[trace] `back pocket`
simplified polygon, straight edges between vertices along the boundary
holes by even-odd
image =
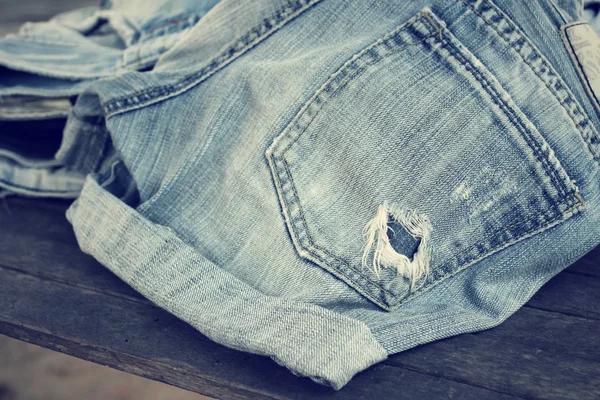
[[[583,204],[583,200],[540,133],[514,103],[495,77],[452,34],[432,11],[426,8],[422,12],[354,56],[332,75],[305,105],[291,123],[274,141],[266,153],[288,229],[300,256],[315,263],[341,279],[376,304],[388,310],[495,252],[544,230],[572,216]]]

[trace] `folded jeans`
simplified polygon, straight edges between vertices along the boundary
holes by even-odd
[[[151,71],[128,71],[90,83],[78,97],[67,122],[57,161],[87,178],[67,214],[81,247],[154,303],[180,317],[217,342],[236,349],[266,355],[298,374],[339,389],[360,371],[394,353],[446,337],[495,327],[520,308],[545,282],[600,243],[599,118],[592,68],[581,51],[581,34],[598,36],[583,19],[582,2],[538,0],[525,3],[505,0],[353,1],[341,0],[221,0],[157,61]]]

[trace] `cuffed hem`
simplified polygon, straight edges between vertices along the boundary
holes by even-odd
[[[309,377],[317,382],[340,389],[358,372],[387,358],[387,352],[375,339],[370,330],[364,323],[338,314],[318,306],[264,295],[213,263],[181,240],[170,228],[153,223],[101,187],[92,176],[88,176],[80,196],[67,212],[67,217],[72,224],[80,247],[91,255],[151,301],[185,321],[216,342],[235,349],[268,356],[289,369],[296,375]]]

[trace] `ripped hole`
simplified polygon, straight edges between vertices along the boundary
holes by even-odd
[[[388,203],[384,202],[378,209],[375,217],[368,222],[363,229],[364,247],[362,262],[363,267],[372,269],[378,278],[382,268],[391,268],[396,270],[398,274],[409,278],[412,291],[417,281],[429,273],[430,256],[429,242],[431,231],[431,225],[429,219],[413,211],[393,208],[389,207]]]
[[[416,238],[409,234],[401,224],[393,218],[389,218],[388,214],[388,238],[393,249],[397,252],[412,257],[416,253],[421,242],[421,238]]]

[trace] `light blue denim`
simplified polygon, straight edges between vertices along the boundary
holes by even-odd
[[[0,67],[4,67],[0,84],[0,117],[5,119],[48,118],[66,115],[69,108],[33,114],[26,110],[3,110],[3,99],[10,96],[56,97],[66,97],[79,94],[95,79],[121,74],[129,70],[151,69],[159,57],[181,39],[200,18],[220,0],[107,0],[98,7],[88,7],[60,14],[46,22],[27,23],[22,26],[18,34],[10,34],[0,41]]]
[[[519,2],[507,0],[354,1],[340,0],[223,0],[208,12],[182,40],[160,57],[152,72],[129,72],[94,83],[80,96],[70,116],[57,158],[73,170],[88,174],[82,192],[67,213],[81,247],[150,300],[184,320],[215,341],[235,349],[265,355],[297,374],[340,389],[358,372],[398,352],[450,336],[492,328],[514,313],[549,279],[600,243],[600,118],[561,34],[561,27],[583,19],[583,2],[542,0]],[[419,256],[424,273],[413,273]],[[383,254],[380,270],[372,262]],[[367,244],[375,237],[375,251]]]
[[[47,22],[25,23],[17,34],[11,34],[0,40],[0,121],[41,120],[67,118],[71,108],[69,97],[78,95],[97,79],[119,75],[129,70],[140,70],[151,69],[159,57],[181,39],[201,17],[220,0],[111,0],[102,2],[98,7],[87,7],[57,15]],[[74,171],[55,159],[41,159],[25,156],[3,146],[0,136],[0,188],[23,195],[74,198],[80,193],[85,175],[79,171]]]

